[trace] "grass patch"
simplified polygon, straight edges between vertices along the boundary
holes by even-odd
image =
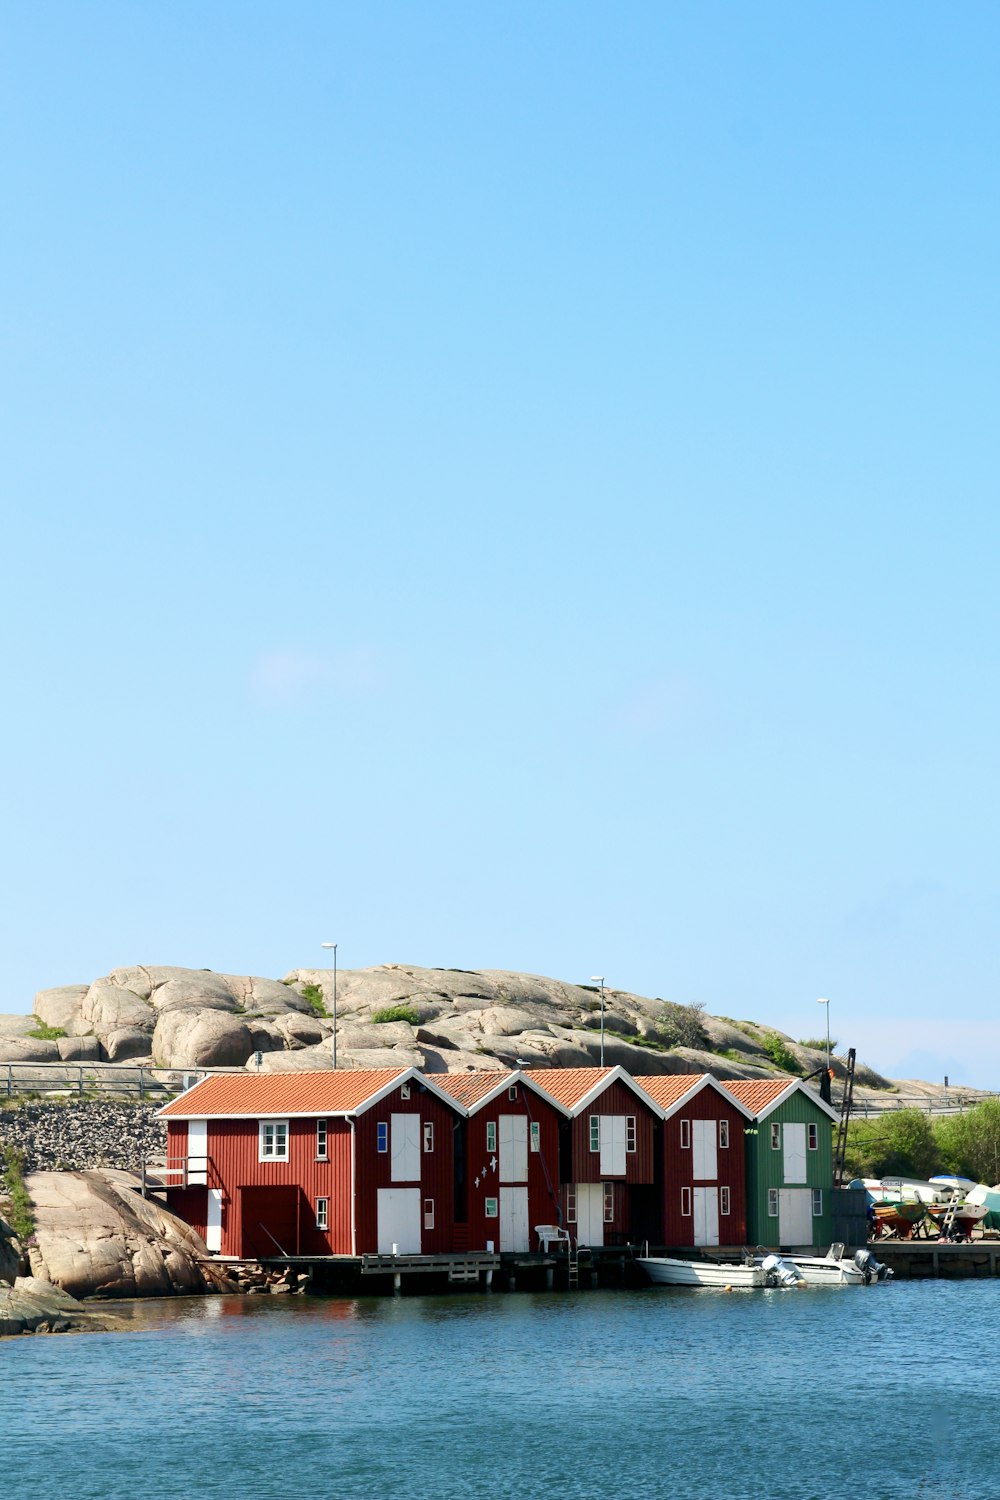
[[[63,1038],[67,1035],[65,1029],[51,1026],[39,1020],[34,1029],[27,1035],[33,1039],[53,1041]]]
[[[814,1050],[825,1053],[827,1046],[826,1038],[818,1039],[800,1039],[799,1045]],[[831,1055],[835,1053],[839,1044],[836,1039],[831,1039],[829,1044]]]
[[[36,1228],[32,1205],[23,1180],[23,1154],[11,1146],[4,1146],[0,1152],[9,1203],[8,1222],[22,1245],[33,1236]]]
[[[371,1021],[375,1024],[383,1024],[401,1021],[416,1026],[419,1022],[419,1016],[417,1011],[413,1006],[404,1003],[382,1009],[373,1013]]]
[[[774,1065],[781,1070],[799,1075],[803,1071],[801,1066],[780,1036],[774,1032],[767,1032],[761,1040],[761,1044],[766,1054]]]
[[[716,1049],[715,1055],[734,1063],[753,1066],[759,1066],[759,1062],[755,1062],[754,1058],[750,1055],[733,1048],[726,1048],[724,1049]]]
[[[669,1049],[665,1043],[640,1034],[630,1035],[605,1027],[605,1036],[639,1047],[662,1052]]]
[[[321,986],[315,983],[309,983],[302,987],[301,993],[309,1005],[311,1010],[317,1017],[324,1018],[328,1017],[329,1013],[327,1009],[323,992]]]

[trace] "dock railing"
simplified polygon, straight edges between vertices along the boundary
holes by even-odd
[[[105,1096],[128,1097],[162,1103],[185,1091],[210,1073],[245,1073],[244,1068],[162,1068],[138,1064],[102,1062],[0,1062],[0,1099],[39,1095],[90,1098]]]

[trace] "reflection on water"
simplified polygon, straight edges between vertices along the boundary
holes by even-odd
[[[175,1299],[113,1305],[136,1326],[129,1333],[10,1341],[0,1344],[0,1454],[5,1493],[63,1500],[120,1500],[148,1490],[164,1500],[237,1495],[242,1499],[468,1500],[472,1497],[568,1500],[670,1496],[682,1500],[830,1500],[857,1489],[870,1500],[963,1500],[991,1493],[995,1418],[989,1379],[1000,1317],[1000,1281],[763,1292],[740,1297],[703,1291],[318,1299],[278,1297]]]

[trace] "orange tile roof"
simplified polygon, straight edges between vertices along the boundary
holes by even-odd
[[[775,1102],[778,1096],[796,1081],[792,1076],[776,1079],[746,1079],[722,1080],[725,1088],[730,1092],[755,1115]]]
[[[440,1088],[455,1098],[464,1106],[469,1108],[513,1076],[512,1070],[472,1070],[474,1071],[439,1074],[431,1075],[433,1082]]]
[[[644,1075],[636,1076],[635,1081],[664,1109],[669,1109],[708,1075],[703,1072],[699,1074],[661,1075]]]
[[[293,1115],[351,1113],[411,1069],[400,1067],[381,1069],[336,1070],[263,1074],[216,1074],[208,1076],[159,1112],[166,1117]]]
[[[614,1067],[568,1068],[531,1069],[525,1070],[524,1076],[566,1107],[572,1108],[601,1082],[615,1072]]]

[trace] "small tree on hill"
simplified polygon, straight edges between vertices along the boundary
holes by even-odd
[[[854,1122],[849,1132],[844,1168],[849,1176],[876,1178],[903,1176],[926,1179],[941,1168],[941,1152],[929,1118],[917,1108],[887,1110],[875,1119]]]
[[[968,1176],[990,1185],[1000,1182],[1000,1099],[986,1099],[964,1113],[942,1119],[938,1123],[936,1132],[941,1155],[948,1169],[956,1174]]]

